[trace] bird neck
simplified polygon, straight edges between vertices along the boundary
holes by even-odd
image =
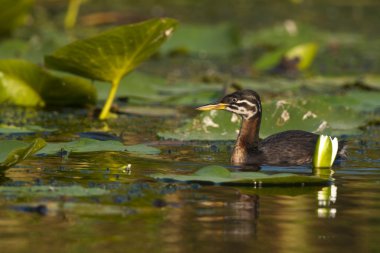
[[[231,159],[232,163],[237,164],[243,164],[248,162],[250,150],[254,150],[258,148],[259,142],[259,134],[261,119],[260,114],[259,116],[247,120],[243,119],[240,131],[233,151]]]
[[[259,134],[261,119],[261,117],[254,117],[254,118],[246,120],[247,119],[243,119],[241,127],[240,132],[237,139],[236,146],[239,146],[249,148],[253,148],[258,146],[259,142]]]

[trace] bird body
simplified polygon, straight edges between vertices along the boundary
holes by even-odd
[[[251,90],[241,90],[233,93],[222,98],[220,103],[208,105],[197,108],[199,110],[213,110],[213,109],[230,111],[239,115],[242,117],[242,123],[238,138],[234,147],[231,158],[231,162],[236,165],[258,165],[262,164],[273,165],[300,165],[309,164],[312,162],[316,144],[320,135],[300,130],[292,130],[278,133],[270,136],[260,141],[259,134],[261,121],[262,111],[260,96],[255,92]],[[339,142],[338,153],[341,157],[345,157],[345,142]]]

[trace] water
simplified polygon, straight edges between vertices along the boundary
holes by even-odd
[[[68,158],[48,157],[34,157],[5,172],[1,185],[48,185],[52,186],[77,184],[87,187],[98,187],[110,190],[108,195],[100,196],[78,197],[45,197],[4,194],[0,196],[0,247],[3,252],[110,252],[251,252],[256,250],[262,252],[378,252],[377,236],[380,231],[380,174],[379,151],[380,131],[379,127],[370,127],[360,136],[350,137],[350,159],[333,168],[334,185],[324,187],[272,188],[245,188],[172,184],[154,181],[147,176],[156,172],[186,173],[210,163],[228,166],[229,154],[210,147],[210,143],[190,143],[150,141],[162,150],[162,154],[142,157],[124,153],[103,153],[72,155]],[[128,132],[134,142],[144,139],[136,129]],[[293,173],[310,174],[311,168],[301,167],[292,171]],[[286,169],[264,166],[262,170],[268,172],[286,171]],[[47,215],[30,208],[42,205],[47,208]],[[138,118],[123,118],[130,123],[130,130]],[[123,171],[121,166],[131,163],[131,172]],[[231,143],[212,143],[219,148]],[[155,125],[149,124],[154,129],[161,128],[161,121]]]

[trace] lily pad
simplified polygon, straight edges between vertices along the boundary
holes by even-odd
[[[160,150],[156,148],[148,146],[144,144],[139,144],[135,145],[131,145],[126,147],[126,149],[128,152],[141,154],[145,154],[150,155],[159,154],[160,152]]]
[[[231,172],[224,167],[212,165],[203,168],[192,174],[188,175],[166,174],[152,174],[151,177],[160,180],[172,182],[181,182],[196,183],[207,184],[230,185],[249,185],[253,186],[278,185],[314,185],[318,184],[322,185],[329,184],[331,180],[314,176],[306,176],[289,173],[281,173],[270,175],[259,172]]]
[[[110,191],[100,188],[87,188],[77,185],[71,186],[13,186],[0,186],[0,195],[10,195],[20,197],[36,197],[34,196],[42,197],[40,196],[47,197],[58,197],[62,196],[73,197],[81,197],[94,196],[108,194]]]
[[[64,76],[58,77],[53,75],[36,65],[27,61],[15,59],[0,60],[0,103],[7,103],[24,106],[42,106],[46,105],[53,106],[82,106],[96,103],[96,90],[90,82],[82,78],[71,76]]]
[[[100,115],[100,119],[107,119],[112,102],[116,94],[120,81],[123,77],[134,69],[146,59],[156,52],[161,45],[172,33],[177,23],[174,19],[162,18],[160,19],[153,19],[143,22],[135,24],[117,27],[109,30],[91,38],[76,41],[57,50],[51,55],[45,57],[45,62],[48,67],[58,70],[65,71],[85,77],[102,81],[111,82],[112,86],[106,102]]]
[[[143,154],[156,154],[160,152],[160,150],[143,144],[129,146],[125,146],[122,142],[111,140],[104,141],[86,138],[81,138],[81,139],[69,142],[49,143],[41,150],[36,155],[53,155],[58,154],[63,152],[74,153],[79,153],[98,152],[103,151],[116,152],[129,151],[134,153]]]
[[[237,51],[240,45],[240,40],[238,32],[236,28],[229,24],[209,25],[197,25],[185,24],[180,26],[170,41],[163,46],[161,51],[164,53],[179,53],[196,54],[203,57],[206,56],[220,56],[225,57]]]
[[[21,127],[13,126],[6,125],[0,124],[0,135],[2,134],[6,135],[13,134],[32,134],[38,132],[51,132],[56,130],[57,129],[52,129],[44,128],[40,126],[34,125],[29,125]]]
[[[174,19],[162,18],[160,19],[153,19],[140,23],[113,28],[98,35],[87,39],[76,41],[57,50],[51,55],[45,57],[45,62],[47,67],[72,73],[93,79],[112,82],[116,79],[120,80],[125,75],[136,67],[147,58],[151,56],[171,34],[177,23]]]
[[[0,170],[8,168],[16,164],[32,155],[45,146],[46,144],[44,140],[40,138],[37,138],[31,143],[15,140],[6,140],[0,141]]]

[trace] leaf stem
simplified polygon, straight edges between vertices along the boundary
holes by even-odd
[[[105,120],[108,116],[112,103],[114,99],[120,82],[120,78],[116,78],[118,79],[114,79],[112,83],[112,86],[108,95],[108,97],[99,117],[100,120]]]

